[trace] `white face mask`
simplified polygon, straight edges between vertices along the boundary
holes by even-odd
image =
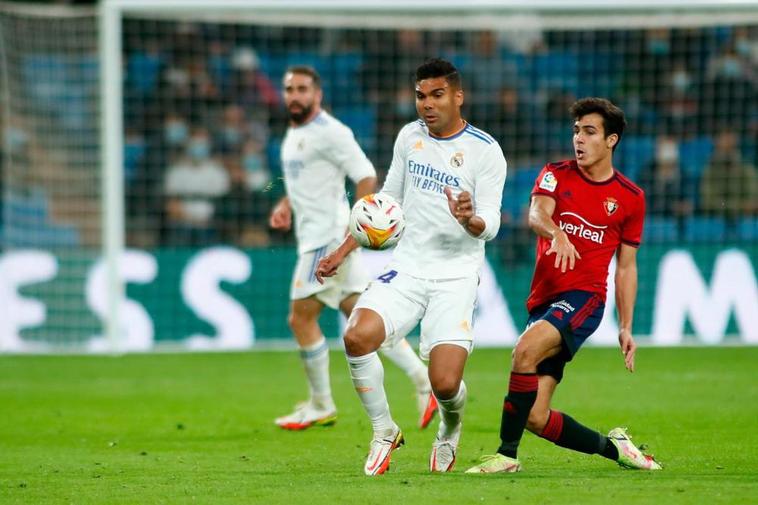
[[[656,153],[656,158],[659,163],[674,163],[678,162],[679,155],[677,143],[670,141],[666,141],[658,146]]]
[[[672,84],[675,89],[679,91],[685,91],[689,88],[691,81],[689,75],[686,71],[682,70],[673,74],[672,79]]]

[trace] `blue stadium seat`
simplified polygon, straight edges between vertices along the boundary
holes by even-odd
[[[679,231],[676,219],[670,217],[652,216],[646,216],[644,224],[643,243],[653,243],[657,244],[664,243],[676,243],[679,239]]]
[[[27,194],[21,195],[21,194],[10,192],[4,201],[7,221],[22,228],[27,227],[33,228],[42,226],[47,221],[49,213],[49,207],[46,193],[42,190],[34,190]]]
[[[377,124],[376,113],[373,106],[369,105],[362,105],[358,106],[345,107],[334,110],[334,116],[351,128],[356,138],[361,146],[364,150],[370,150],[374,148],[376,141],[376,130]]]
[[[683,174],[699,179],[702,173],[709,162],[713,152],[714,146],[713,140],[710,137],[702,136],[680,142],[679,157],[680,168]]]
[[[60,100],[60,96],[66,84],[66,67],[61,57],[48,54],[33,54],[23,58],[22,71],[27,88],[37,105],[44,108],[52,108]]]
[[[620,171],[632,180],[636,180],[642,168],[653,161],[655,153],[655,139],[653,136],[641,135],[631,135],[623,137],[614,156],[614,160]]]
[[[150,94],[157,88],[160,75],[160,71],[163,63],[160,56],[148,54],[143,52],[135,52],[128,56],[126,67],[126,85],[142,94]]]
[[[2,234],[2,242],[5,246],[18,247],[71,247],[79,245],[80,239],[78,230],[72,225],[55,223],[51,221],[48,198],[44,189],[36,188],[25,194],[21,194],[10,192],[4,202],[6,222]]]
[[[737,240],[745,242],[758,242],[758,217],[743,217],[738,220],[736,227]]]
[[[725,219],[718,217],[712,217],[694,216],[686,219],[684,225],[684,241],[690,243],[721,243],[727,240],[727,225]]]
[[[579,83],[581,91],[577,96],[614,96],[622,78],[624,67],[624,59],[622,53],[614,51],[592,51],[578,55],[578,62]]]
[[[579,76],[579,64],[577,54],[570,52],[560,52],[556,51],[534,55],[532,59],[531,78],[531,83],[535,89],[558,89],[571,92],[575,95],[580,95]]]
[[[25,248],[44,248],[67,247],[76,247],[80,245],[80,238],[78,230],[73,225],[48,225],[40,228],[31,229],[12,226],[6,226],[3,231],[2,242],[6,247]]]

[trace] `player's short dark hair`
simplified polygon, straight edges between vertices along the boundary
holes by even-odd
[[[616,134],[619,139],[614,147],[618,146],[626,125],[626,121],[624,113],[620,108],[607,99],[594,97],[580,99],[573,103],[569,109],[571,116],[576,120],[589,114],[596,113],[602,116],[603,120],[604,134],[606,138],[612,134]]]
[[[416,68],[415,83],[426,79],[443,77],[453,88],[461,89],[461,80],[460,75],[457,69],[453,64],[446,60],[438,58],[428,59]]]
[[[313,67],[306,65],[295,65],[287,67],[285,74],[289,73],[310,76],[314,85],[317,89],[321,89],[321,79],[319,73]]]

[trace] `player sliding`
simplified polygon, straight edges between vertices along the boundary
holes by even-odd
[[[496,236],[500,221],[500,203],[506,172],[506,163],[500,147],[489,135],[473,127],[462,118],[460,109],[464,98],[459,74],[453,65],[443,60],[429,60],[417,68],[415,81],[416,107],[420,119],[405,126],[400,132],[395,143],[393,159],[382,191],[400,202],[405,214],[406,228],[394,252],[392,262],[360,297],[350,317],[344,339],[350,372],[355,388],[372,424],[373,436],[364,468],[366,475],[380,475],[389,469],[391,454],[404,440],[400,429],[392,419],[383,384],[383,367],[375,351],[384,345],[391,345],[421,322],[420,354],[429,360],[429,376],[434,394],[438,401],[441,420],[430,458],[430,470],[444,472],[452,470],[460,434],[466,389],[462,379],[464,366],[472,346],[472,318],[480,268],[484,258],[484,242]],[[330,277],[358,243],[349,235],[338,248],[319,262],[317,277]]]
[[[525,428],[559,446],[589,454],[599,454],[627,468],[654,470],[662,468],[652,457],[644,454],[633,444],[624,428],[615,428],[605,436],[582,425],[569,416],[551,408],[551,399],[563,375],[565,365],[600,324],[603,313],[609,264],[616,254],[615,293],[619,319],[619,342],[627,370],[633,373],[636,347],[632,334],[632,320],[637,287],[636,253],[640,243],[645,207],[644,192],[612,167],[612,154],[624,131],[625,121],[623,111],[604,98],[585,98],[574,103],[570,109],[573,119],[575,160],[547,164],[535,182],[529,214],[529,224],[538,236],[536,266],[527,303],[528,322],[513,351],[509,386],[502,413],[500,433],[501,444],[496,454],[482,457],[482,462],[466,473],[516,472],[521,470],[517,450]]]

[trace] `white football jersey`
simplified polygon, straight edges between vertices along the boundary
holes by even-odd
[[[402,206],[406,220],[405,231],[394,251],[390,268],[423,279],[450,279],[464,277],[478,272],[484,257],[484,242],[495,237],[499,228],[502,193],[507,169],[507,164],[499,144],[488,134],[468,124],[461,132],[446,138],[432,137],[422,120],[418,120],[405,126],[399,133],[395,143],[392,163],[382,190],[397,200]],[[472,196],[475,214],[484,220],[486,226],[480,237],[473,237],[452,217],[444,190],[448,186],[452,188],[454,197],[467,190]]]
[[[366,177],[376,177],[375,169],[359,146],[351,130],[325,111],[321,111],[314,119],[304,125],[288,128],[281,147],[281,157],[286,189],[294,215],[296,237],[300,253],[317,249],[337,239],[341,241],[344,237],[349,219],[350,206],[345,189],[345,177],[349,177],[355,184]]]

